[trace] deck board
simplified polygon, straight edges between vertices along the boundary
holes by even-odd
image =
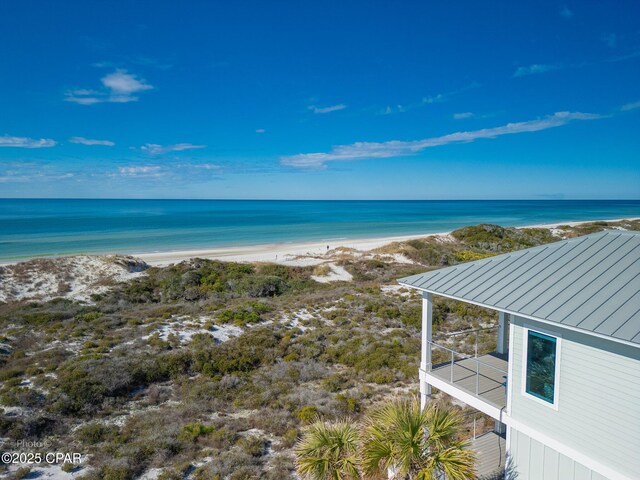
[[[454,362],[453,371],[453,384],[469,393],[480,397],[498,408],[506,407],[506,397],[505,393],[506,373],[508,369],[508,364],[506,356],[493,353],[479,356],[478,360],[484,363],[498,368],[503,371],[496,370],[485,365],[479,364],[473,359],[463,359]],[[451,384],[451,363],[445,363],[433,366],[430,373]],[[476,375],[476,366],[478,366],[478,375]]]
[[[478,478],[491,477],[504,467],[506,455],[505,450],[505,439],[494,432],[488,432],[473,439],[470,448],[477,452],[477,459],[476,466],[478,474]]]

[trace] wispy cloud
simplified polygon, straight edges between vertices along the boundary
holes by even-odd
[[[23,161],[18,161],[0,162],[0,183],[9,184],[14,183],[37,182],[46,182],[72,179],[76,178],[75,172],[67,171],[59,171],[57,165],[53,165],[36,161]]]
[[[69,142],[76,144],[88,145],[95,146],[114,146],[115,144],[114,142],[107,140],[102,140],[90,139],[83,137],[76,136],[69,138]]]
[[[217,178],[221,175],[223,168],[221,165],[210,163],[196,163],[187,162],[183,163],[134,165],[119,166],[116,170],[108,175],[112,177],[153,181],[174,182],[187,184],[210,180]]]
[[[399,157],[416,154],[428,148],[450,144],[468,143],[482,138],[494,138],[505,135],[532,132],[558,127],[576,120],[590,120],[603,118],[602,115],[589,113],[575,112],[557,112],[541,119],[506,124],[502,126],[471,131],[456,132],[451,134],[414,141],[361,142],[333,147],[331,151],[324,153],[317,153],[303,154],[281,157],[281,164],[291,167],[313,169],[324,168],[328,162],[339,161],[350,161],[367,159]]]
[[[324,114],[342,110],[346,109],[348,107],[344,104],[338,104],[336,105],[328,106],[324,107],[320,107],[313,105],[311,105],[307,108],[310,110],[314,113],[317,114]]]
[[[57,146],[57,142],[51,139],[34,139],[26,137],[0,136],[0,147],[30,148],[42,148]]]
[[[266,132],[266,130],[261,128],[260,129],[256,129],[255,132],[259,134],[267,133]]]
[[[154,165],[146,165],[144,166],[130,166],[118,167],[118,175],[125,177],[157,177],[162,176],[161,167]]]
[[[378,114],[387,115],[406,112],[418,108],[422,108],[434,104],[445,102],[449,100],[452,97],[477,88],[481,86],[479,83],[474,82],[456,90],[422,97],[419,101],[415,101],[411,103],[403,104],[390,105],[378,110]]]
[[[622,106],[621,109],[623,111],[628,111],[640,108],[640,101],[635,101],[637,102],[628,103]]]
[[[169,70],[175,66],[171,63],[159,60],[155,58],[148,57],[142,56],[132,56],[127,58],[130,63],[146,67],[151,67],[156,68],[160,70]]]
[[[75,177],[75,174],[69,172],[67,173],[56,174],[36,173],[26,173],[11,171],[0,173],[0,183],[19,183],[34,182],[67,180]]]
[[[561,16],[566,19],[571,19],[574,15],[573,11],[566,5],[561,5],[559,12],[560,16]]]
[[[197,170],[218,170],[222,169],[222,166],[217,164],[205,163],[191,163],[189,164],[182,164],[176,165],[180,168],[192,169]]]
[[[99,90],[83,88],[70,90],[65,93],[65,101],[76,103],[83,105],[91,105],[99,103],[125,103],[138,101],[139,97],[134,94],[153,89],[154,87],[135,75],[130,73],[123,69],[118,69],[113,72],[101,78],[102,87]]]
[[[522,66],[517,68],[512,77],[518,77],[537,74],[545,73],[551,71],[562,69],[563,67],[562,65],[540,64],[535,64],[527,66]]]
[[[167,153],[172,152],[206,148],[206,145],[200,145],[188,143],[180,143],[176,144],[170,145],[148,144],[142,145],[139,150],[152,155],[158,155]]]
[[[640,48],[626,53],[596,60],[590,61],[585,61],[566,64],[534,64],[527,66],[522,66],[517,68],[512,77],[518,77],[536,74],[540,74],[552,71],[587,67],[596,65],[626,61],[640,57]],[[610,45],[608,46],[615,46],[615,44],[612,45],[611,42],[616,42],[617,37],[614,34],[614,40],[608,38],[604,41]]]
[[[397,104],[399,105],[388,105],[381,110],[379,114],[385,115],[389,115],[397,113],[401,113],[405,112],[409,108],[414,108],[417,106],[422,106],[419,104],[408,107],[405,105]]]
[[[474,114],[471,112],[460,112],[462,113],[457,113],[453,114],[453,118],[457,120],[464,119],[466,119],[474,117]]]

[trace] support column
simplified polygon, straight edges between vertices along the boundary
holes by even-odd
[[[500,354],[507,354],[509,345],[508,336],[510,316],[503,312],[499,312],[499,320],[497,338],[497,345],[496,352]],[[505,424],[497,420],[496,419],[494,426],[494,432],[501,435],[505,434],[507,428]]]
[[[500,354],[506,354],[508,351],[508,331],[509,315],[503,312],[499,312],[499,320],[497,338],[497,347],[496,352]]]
[[[422,309],[422,329],[421,352],[420,375],[420,393],[421,407],[423,410],[431,397],[431,385],[426,382],[425,373],[431,370],[431,353],[432,329],[433,307],[433,295],[427,292],[423,292]]]

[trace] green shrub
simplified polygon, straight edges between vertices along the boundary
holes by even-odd
[[[487,253],[477,252],[469,250],[463,250],[455,253],[455,258],[460,262],[466,262],[478,260],[485,258],[490,257],[495,255],[495,253]]]
[[[214,432],[215,428],[209,425],[205,425],[197,422],[192,422],[194,423],[189,423],[183,426],[181,431],[178,437],[179,440],[185,442],[193,442],[197,441],[199,437],[208,435]]]
[[[102,480],[130,480],[133,476],[129,470],[128,466],[120,465],[104,465],[101,469],[99,476]]]
[[[298,419],[302,422],[306,424],[313,422],[318,416],[318,410],[316,406],[312,405],[305,405],[298,410],[295,414]]]
[[[330,392],[337,392],[345,388],[349,385],[349,382],[345,375],[341,373],[336,373],[325,378],[322,382],[322,387],[326,390]]]
[[[511,227],[506,228],[497,225],[487,224],[480,224],[480,225],[464,227],[452,232],[452,236],[465,244],[482,250],[486,252],[503,252],[526,248],[550,242],[557,240],[548,229],[534,228],[522,229],[518,229]]]
[[[242,308],[241,309],[233,310],[228,309],[221,312],[217,317],[218,320],[223,323],[232,323],[238,326],[245,326],[248,324],[257,323],[261,321],[260,315],[256,312]]]
[[[30,473],[31,472],[31,468],[27,467],[19,467],[13,475],[13,478],[17,480],[21,480],[27,477]]]
[[[261,439],[257,437],[252,435],[247,436],[243,437],[238,441],[238,445],[244,452],[253,457],[259,457],[263,455],[266,451],[266,447],[265,442]]]
[[[281,443],[284,448],[290,448],[296,443],[298,436],[298,430],[296,429],[289,429],[282,435],[281,439]]]
[[[350,414],[359,413],[361,409],[361,403],[356,399],[347,395],[341,394],[337,394],[335,398],[339,403],[341,409],[344,414]]]
[[[90,423],[83,425],[76,430],[76,436],[81,443],[85,444],[94,445],[113,438],[117,435],[118,431],[117,427],[113,425],[106,425],[99,423]]]

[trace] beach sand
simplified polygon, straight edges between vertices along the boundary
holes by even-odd
[[[325,242],[297,243],[285,244],[281,243],[253,246],[233,247],[180,251],[132,254],[134,256],[153,266],[164,266],[192,258],[201,258],[240,262],[268,262],[294,266],[316,265],[330,260],[334,250],[339,247],[365,252],[376,249],[391,243],[429,237],[442,237],[444,241],[451,232],[434,233],[366,239],[341,240],[333,244]],[[596,221],[607,221],[636,220],[637,218],[620,219],[595,220],[533,225],[518,228],[555,228],[561,225],[568,225],[573,226]]]
[[[449,232],[418,235],[397,236],[369,239],[340,240],[334,243],[318,242],[267,245],[122,255],[71,255],[59,257],[47,257],[29,261],[15,261],[0,265],[0,302],[27,300],[44,301],[60,297],[89,302],[92,294],[104,292],[115,282],[125,281],[144,274],[144,266],[140,261],[152,266],[164,266],[195,258],[217,259],[222,261],[274,263],[290,266],[314,266],[313,279],[320,282],[352,281],[352,275],[340,262],[346,259],[372,259],[395,263],[416,264],[413,260],[392,249],[379,249],[389,244],[419,238],[433,238],[441,242],[455,241]],[[555,224],[534,225],[538,227],[548,228],[560,239],[564,232],[556,227],[562,225],[577,225],[590,222],[562,222]]]

